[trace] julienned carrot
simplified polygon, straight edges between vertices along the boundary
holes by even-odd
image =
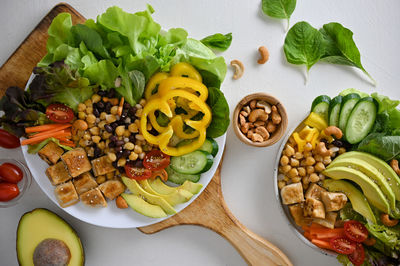
[[[309,232],[312,237],[312,238],[323,239],[330,239],[339,236],[344,236],[344,228],[340,228],[330,229],[329,228],[319,229],[313,228],[315,229],[310,229],[310,232]]]
[[[25,130],[26,133],[31,133],[47,131],[57,129],[59,130],[67,128],[72,126],[72,124],[47,124],[45,125],[29,127],[26,127]]]
[[[302,231],[309,232],[310,230],[310,226],[306,226],[304,225],[300,227],[304,230]]]
[[[323,226],[316,223],[312,223],[309,228],[312,229],[317,229],[317,228],[321,229],[325,229],[327,228]]]
[[[315,245],[321,248],[326,249],[332,250],[332,247],[331,247],[329,242],[327,241],[320,240],[316,239],[312,239],[311,242]]]
[[[64,142],[75,143],[73,141],[68,138],[64,137],[57,137],[58,140]]]
[[[124,97],[122,97],[119,104],[117,111],[117,113],[120,117],[122,114],[124,102]]]
[[[39,137],[40,136],[56,132],[62,131],[66,133],[69,132],[70,134],[71,130],[69,129],[61,129],[63,128],[59,129],[58,128],[56,129],[50,130],[41,132],[33,135],[30,135],[29,138]]]
[[[23,140],[21,141],[21,145],[24,145],[36,143],[51,137],[56,137],[54,138],[60,137],[64,137],[71,136],[71,133],[69,132],[65,132],[62,130],[56,132],[52,132],[28,139]]]
[[[304,237],[305,237],[309,240],[311,241],[312,238],[310,233],[306,231],[303,233]]]

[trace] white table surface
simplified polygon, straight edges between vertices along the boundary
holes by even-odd
[[[232,111],[237,102],[244,96],[253,92],[268,92],[280,99],[286,107],[289,117],[289,129],[307,114],[314,97],[321,94],[335,95],[342,89],[352,87],[369,92],[375,91],[399,99],[400,73],[399,69],[400,21],[400,0],[377,1],[373,0],[315,0],[299,1],[291,19],[291,24],[304,20],[318,28],[327,22],[337,21],[354,31],[354,38],[361,52],[363,65],[379,83],[375,89],[366,77],[358,70],[342,66],[318,64],[311,68],[309,82],[305,86],[303,68],[287,64],[282,49],[285,34],[286,21],[270,19],[261,13],[260,1],[220,0],[184,1],[126,0],[102,1],[98,0],[86,1],[75,0],[68,2],[87,18],[94,18],[115,3],[127,11],[135,12],[144,9],[147,1],[155,8],[154,18],[163,28],[184,27],[192,37],[201,38],[217,32],[233,34],[233,42],[228,51],[222,54],[228,63],[233,59],[240,59],[246,66],[245,75],[239,80],[233,81],[230,67],[222,87]],[[148,236],[135,229],[106,229],[87,224],[67,214],[49,200],[34,181],[25,198],[18,206],[0,210],[0,265],[17,265],[15,247],[17,225],[20,217],[26,212],[38,207],[48,208],[61,216],[77,230],[84,246],[86,255],[86,265],[245,265],[245,261],[227,241],[212,231],[194,226],[179,226]],[[255,148],[247,146],[239,141],[230,127],[227,133],[227,145],[222,177],[222,189],[227,204],[235,216],[251,230],[275,244],[285,252],[295,265],[338,265],[336,259],[321,254],[309,248],[296,237],[279,211],[273,187],[272,173],[274,163],[280,143],[268,148]],[[47,0],[36,1],[28,0],[0,0],[0,66],[6,60],[41,19],[58,2]],[[258,65],[256,61],[258,57],[257,48],[263,44],[270,50],[270,60],[264,65]],[[6,150],[0,148],[0,158],[22,158],[21,150]]]

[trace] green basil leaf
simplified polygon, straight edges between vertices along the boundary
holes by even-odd
[[[201,40],[200,41],[204,44],[211,49],[220,50],[218,51],[223,51],[227,50],[230,46],[232,41],[232,33],[229,33],[224,35],[220,33],[217,33],[206,37]]]
[[[212,120],[210,124],[207,129],[207,136],[212,138],[216,138],[223,135],[226,131],[228,127],[230,122],[229,113],[229,106],[225,98],[223,93],[218,88],[210,87],[209,90],[209,95],[207,101],[207,103],[210,107],[212,111]]]
[[[262,0],[262,11],[267,15],[274,18],[287,19],[288,25],[289,28],[289,22],[291,15],[295,9],[296,5],[296,0]]]

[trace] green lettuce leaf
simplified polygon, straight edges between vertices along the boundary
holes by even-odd
[[[71,33],[72,22],[71,15],[68,13],[61,13],[55,17],[52,22],[48,30],[48,35],[49,35],[46,47],[48,52],[51,53],[60,45],[63,44],[67,44],[73,40]]]
[[[36,154],[39,150],[43,148],[48,142],[52,141],[65,150],[69,150],[67,151],[74,149],[71,147],[60,144],[59,140],[55,138],[49,138],[37,144],[29,145],[28,146],[28,153],[32,154]]]
[[[396,158],[396,159],[400,159],[400,136],[387,136],[381,133],[371,133],[358,144],[357,150],[369,153],[374,155],[386,161]]]
[[[397,107],[400,103],[400,101],[398,100],[392,100],[388,97],[383,95],[379,95],[379,94],[375,92],[376,93],[372,93],[371,96],[372,97],[378,102],[379,106],[378,113],[381,113],[385,111],[390,111]]]
[[[345,89],[338,94],[344,97],[348,94],[352,93],[356,93],[356,94],[360,95],[361,99],[362,98],[370,96],[366,93],[353,88],[347,88],[349,89]]]

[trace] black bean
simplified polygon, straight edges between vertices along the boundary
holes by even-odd
[[[129,136],[129,141],[133,143],[135,143],[136,140],[135,135],[137,134],[133,133]]]
[[[130,107],[129,110],[128,114],[130,115],[128,116],[134,117],[136,113],[137,109],[136,107]]]
[[[119,146],[115,147],[115,152],[117,152],[117,155],[121,153],[122,155],[121,151],[122,153],[122,146]]]
[[[110,124],[113,129],[114,131],[118,125],[118,123],[116,122],[114,122]]]
[[[127,102],[125,102],[123,106],[124,109],[128,109],[132,106]]]
[[[332,144],[337,147],[339,147],[339,148],[344,146],[344,143],[342,141],[338,140],[334,140],[333,142],[332,140]]]
[[[123,110],[121,115],[121,119],[125,119],[126,118],[128,114],[128,110],[124,109],[126,110]]]
[[[112,162],[112,166],[117,169],[118,168],[117,161],[113,161],[115,162]]]
[[[115,146],[115,142],[111,142],[113,141],[109,142],[108,147],[110,148],[114,148]]]
[[[124,125],[125,123],[124,119],[121,119],[117,121],[118,125]]]
[[[98,109],[96,108],[93,109],[93,114],[97,117],[101,116],[100,115],[100,113]]]
[[[117,140],[116,142],[115,140],[115,145],[118,147],[124,145],[124,141],[122,140]]]
[[[98,95],[102,97],[106,96],[107,92],[103,90],[99,90],[97,93]]]
[[[105,126],[104,124],[104,128],[108,133],[112,133],[113,132],[113,128],[108,124],[106,124]]]
[[[94,149],[94,157],[96,158],[100,156],[102,151],[101,150],[96,144],[96,147]]]
[[[118,137],[113,135],[113,136],[110,137],[110,141],[112,142],[116,142],[118,139]]]
[[[121,166],[117,168],[120,173],[125,173],[125,168],[122,166]]]
[[[108,101],[105,105],[105,111],[106,113],[110,113],[111,107],[112,109],[112,104],[109,102]]]
[[[130,150],[123,150],[123,157],[129,157],[129,156],[131,152]]]
[[[123,157],[123,155],[122,150],[117,152],[116,153],[117,160],[118,160]]]
[[[326,143],[325,144],[326,146],[328,144],[328,140],[327,140],[323,138],[319,140],[321,141],[320,142]]]
[[[101,109],[102,111],[105,107],[105,106],[104,102],[101,101],[97,103],[97,108]]]
[[[109,97],[107,98],[111,98],[115,97],[115,89],[111,88],[113,89],[110,89],[107,96]]]

